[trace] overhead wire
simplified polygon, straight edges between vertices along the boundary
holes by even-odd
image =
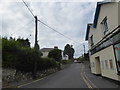
[[[32,23],[32,19],[31,21],[24,25],[20,28],[16,31],[19,31],[21,30],[30,24]]]
[[[38,21],[52,30],[56,32],[66,38],[73,41],[73,42],[78,43],[78,42],[69,37],[65,35],[53,28],[42,21],[38,19]],[[33,17],[35,17],[35,16],[27,4],[24,0],[22,0],[25,5],[28,9]]]
[[[65,35],[53,28],[42,21],[38,19],[38,21],[52,30],[63,36],[68,39],[71,40],[76,43],[80,43],[80,45],[84,45],[84,43],[81,43],[77,41],[75,41],[69,37]],[[32,16],[35,18],[35,15],[34,14],[27,4],[24,0],[22,0],[24,4],[28,9]]]
[[[75,43],[79,43],[75,41],[69,37],[56,30],[50,26],[40,20],[38,20],[38,21],[52,30],[63,36],[68,39],[74,41]]]
[[[22,0],[25,5],[28,9],[33,17],[35,17],[35,16],[27,4],[24,0]]]

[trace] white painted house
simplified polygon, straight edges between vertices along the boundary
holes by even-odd
[[[42,54],[42,57],[47,57],[49,53],[49,51],[53,50],[55,48],[43,48],[40,50]]]
[[[42,57],[48,57],[49,52],[55,48],[57,48],[55,47],[53,48],[43,48],[40,50],[42,54]],[[68,60],[68,55],[63,55],[63,50],[61,50],[62,52],[61,51],[62,55],[62,60]]]
[[[88,24],[87,27],[86,37],[86,41],[88,41],[89,47],[89,54],[91,67],[91,71],[93,74],[100,75],[104,77],[106,77],[115,80],[120,81],[120,1],[118,2],[98,2],[97,5],[95,14],[94,21],[92,24]]]

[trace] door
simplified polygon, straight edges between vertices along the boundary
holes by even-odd
[[[101,68],[100,61],[100,57],[95,57],[96,69],[96,74],[101,75]]]

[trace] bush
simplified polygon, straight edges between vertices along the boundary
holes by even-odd
[[[18,71],[27,72],[33,72],[34,68],[35,60],[37,62],[40,58],[39,59],[39,55],[37,51],[33,49],[29,48],[21,48],[18,55],[19,56],[17,61],[19,62],[16,63],[16,67],[15,67]]]
[[[41,54],[40,51],[37,50],[33,48],[27,47],[25,47],[21,46],[20,42],[16,41],[15,39],[11,39],[9,40],[6,38],[2,38],[2,53],[3,51],[2,55],[3,59],[2,63],[2,67],[7,68],[12,68],[18,70],[16,71],[26,72],[24,73],[28,72],[32,72],[33,74],[35,67],[34,67],[36,63],[37,69],[37,70],[41,70],[40,71],[48,69],[53,68],[59,67],[59,63],[55,60],[52,58],[41,58]]]
[[[72,62],[72,60],[62,60],[62,62],[60,63],[64,64],[68,64]]]
[[[52,58],[59,62],[61,61],[62,57],[61,50],[57,49],[54,49],[50,51],[48,55],[49,58]]]
[[[42,58],[38,61],[38,65],[37,69],[41,71],[44,70],[51,69],[49,68],[54,68],[58,67],[58,61],[57,63],[54,59],[50,58]]]
[[[10,67],[11,68],[15,68],[15,66],[18,56],[17,58],[17,54],[19,51],[20,46],[19,42],[18,42],[14,40],[9,40],[5,38],[3,38],[2,41],[2,58],[3,62],[2,60],[2,66],[6,68]]]

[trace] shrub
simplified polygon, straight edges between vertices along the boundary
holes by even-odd
[[[15,67],[18,71],[27,72],[33,72],[34,68],[34,64],[36,59],[36,63],[39,58],[38,52],[36,50],[29,48],[21,48],[18,55],[19,57],[18,58],[18,62],[16,63],[16,67]]]
[[[18,54],[20,46],[19,42],[18,42],[14,40],[9,40],[5,38],[3,38],[2,41],[2,66],[6,68],[10,67],[11,68],[15,68],[15,65],[18,57],[17,56],[17,52]]]
[[[72,62],[72,60],[62,60],[61,64],[62,63],[63,64],[67,64]]]
[[[54,59],[50,58],[42,58],[38,61],[38,65],[37,69],[40,70],[46,70],[52,68],[58,67],[58,64]]]
[[[3,59],[2,63],[2,67],[7,68],[13,68],[17,70],[17,71],[26,72],[24,73],[29,72],[35,73],[34,72],[35,66],[36,63],[37,69],[37,70],[41,70],[40,71],[48,69],[53,68],[59,67],[59,64],[61,64],[52,58],[41,58],[41,54],[40,51],[36,50],[35,48],[25,47],[21,46],[20,42],[16,41],[15,39],[11,39],[9,40],[6,38],[2,38],[2,53],[3,51],[2,55]]]
[[[62,51],[58,49],[54,49],[50,51],[48,55],[49,58],[52,58],[59,62],[60,62],[62,58],[61,52]]]

